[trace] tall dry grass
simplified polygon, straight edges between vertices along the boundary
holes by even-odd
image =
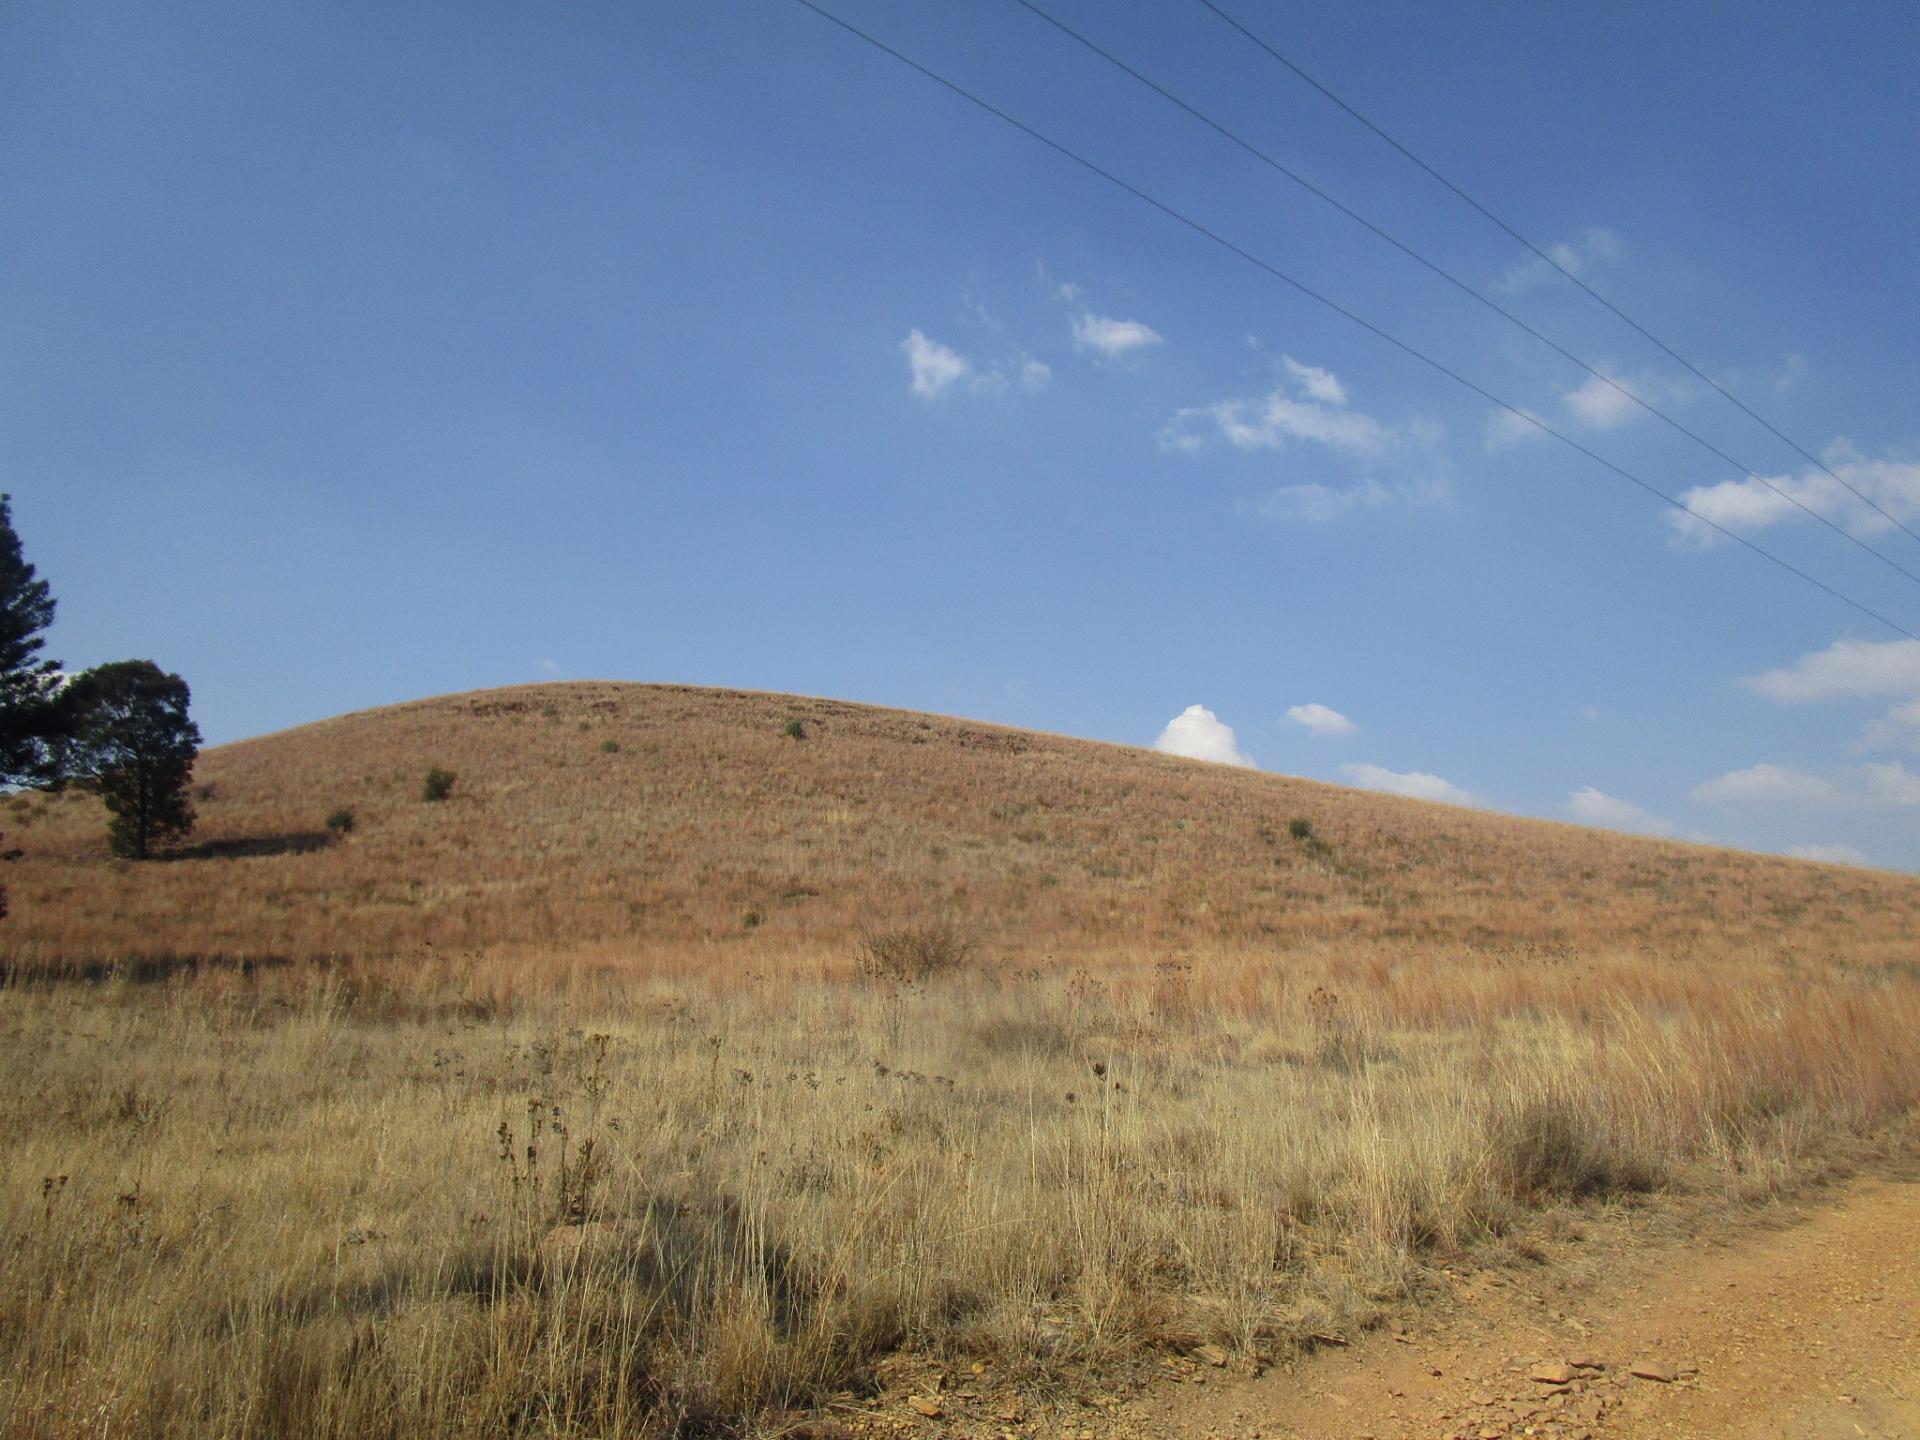
[[[1511,1251],[1543,1223],[1648,1195],[1778,1193],[1874,1137],[1907,1132],[1920,1099],[1920,975],[1906,967],[1486,955],[1288,964],[1244,954],[1044,969],[979,961],[920,985],[851,977],[852,952],[793,952],[747,976],[683,968],[529,973],[508,962],[202,971],[160,983],[13,983],[0,1001],[0,1432],[20,1436],[629,1435],[765,1430],[794,1407],[859,1402],[883,1357],[898,1349],[985,1366],[982,1388],[1034,1388],[1162,1346],[1274,1352],[1312,1334],[1343,1333],[1432,1282],[1441,1264]]]

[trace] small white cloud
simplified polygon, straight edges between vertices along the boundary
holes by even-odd
[[[1390,432],[1376,420],[1363,413],[1292,397],[1278,388],[1263,398],[1219,401],[1212,405],[1178,412],[1176,422],[1198,414],[1214,421],[1223,437],[1240,450],[1281,449],[1289,440],[1305,440],[1354,455],[1374,456],[1386,449]]]
[[[1848,446],[1838,443],[1827,451],[1828,470],[1808,469],[1795,476],[1751,477],[1689,488],[1678,497],[1688,513],[1670,513],[1667,518],[1676,541],[1701,548],[1725,538],[1699,522],[1704,519],[1738,532],[1749,532],[1784,523],[1798,523],[1820,515],[1863,539],[1889,532],[1897,520],[1906,524],[1920,519],[1920,462],[1893,457],[1871,458],[1860,456]]]
[[[1342,764],[1340,772],[1357,786],[1412,798],[1464,806],[1477,806],[1480,802],[1472,793],[1436,775],[1422,772],[1394,772],[1374,764]]]
[[[1881,807],[1904,808],[1920,806],[1920,775],[1909,771],[1898,761],[1864,764],[1860,770],[1864,783],[1867,804]]]
[[[1591,785],[1572,792],[1565,807],[1573,819],[1582,824],[1621,831],[1654,835],[1671,835],[1675,829],[1672,823],[1648,812],[1631,802],[1608,795]]]
[[[1872,862],[1866,854],[1853,846],[1841,844],[1812,844],[1788,847],[1784,852],[1788,857],[1815,862],[1840,865],[1871,866]]]
[[[1637,401],[1649,398],[1647,392],[1651,387],[1642,382],[1632,382],[1617,376],[1605,377],[1591,374],[1578,388],[1563,394],[1562,398],[1573,417],[1582,424],[1601,431],[1614,429],[1647,413]]]
[[[909,359],[912,393],[926,400],[937,399],[955,383],[966,379],[973,374],[973,366],[966,358],[946,345],[931,339],[915,327],[899,347]]]
[[[1167,724],[1151,748],[1163,753],[1254,769],[1256,763],[1239,748],[1235,732],[1206,707],[1196,704],[1188,707]]]
[[[1582,275],[1595,261],[1610,261],[1619,257],[1622,243],[1614,232],[1600,228],[1589,228],[1577,242],[1560,242],[1548,246],[1546,252],[1562,269],[1575,276]],[[1530,252],[1515,260],[1495,283],[1496,289],[1508,294],[1522,293],[1555,276],[1554,266],[1538,255]]]
[[[535,668],[542,674],[550,678],[559,678],[564,674],[561,668],[553,659],[542,657],[535,661]]]
[[[1303,364],[1284,354],[1281,358],[1284,369],[1300,386],[1310,399],[1327,405],[1344,406],[1348,400],[1346,389],[1336,375],[1323,368]]]
[[[1258,512],[1263,518],[1317,524],[1334,523],[1356,513],[1419,509],[1446,502],[1453,492],[1444,477],[1436,476],[1390,485],[1371,479],[1343,487],[1314,482],[1278,488],[1259,504]]]
[[[1808,653],[1790,665],[1742,680],[1742,684],[1779,703],[1799,703],[1833,698],[1892,695],[1920,696],[1920,640],[1883,641],[1839,640],[1823,651]]]
[[[1848,802],[1843,793],[1829,781],[1781,766],[1764,763],[1723,775],[1695,786],[1690,793],[1695,800],[1716,804],[1747,805],[1805,805],[1831,807],[1843,806]]]
[[[1195,451],[1195,425],[1214,430],[1237,449],[1248,452],[1285,449],[1293,442],[1309,442],[1354,459],[1372,460],[1407,451],[1431,452],[1441,445],[1444,433],[1433,423],[1418,419],[1390,428],[1372,416],[1348,407],[1348,390],[1334,373],[1282,356],[1282,364],[1289,378],[1264,395],[1228,399],[1178,410],[1159,435],[1162,448]]]
[[[1020,374],[1021,384],[1027,391],[1036,393],[1045,388],[1051,382],[1053,373],[1050,366],[1039,360],[1028,358],[1022,362]]]
[[[1497,409],[1489,414],[1485,424],[1484,437],[1485,448],[1490,452],[1501,451],[1530,440],[1547,438],[1547,434],[1531,411],[1517,411],[1506,409]]]
[[[1072,323],[1072,336],[1077,349],[1094,352],[1106,359],[1116,359],[1145,348],[1164,343],[1161,335],[1142,322],[1098,316],[1084,310]]]
[[[1358,727],[1343,714],[1320,703],[1310,703],[1291,707],[1285,712],[1287,720],[1306,729],[1319,738],[1339,738],[1357,733]]]

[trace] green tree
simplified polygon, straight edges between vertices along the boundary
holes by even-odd
[[[189,717],[190,687],[177,675],[164,673],[150,660],[128,660],[89,669],[73,683],[80,717],[77,755],[88,785],[101,794],[112,817],[109,839],[114,854],[131,859],[148,859],[155,844],[189,833],[195,819],[188,788],[201,737],[197,726]]]
[[[75,714],[57,661],[41,657],[45,630],[53,623],[56,605],[46,581],[37,577],[35,567],[26,561],[10,515],[11,495],[0,494],[0,785],[17,786],[53,783],[63,777],[67,757],[64,742],[70,738]]]

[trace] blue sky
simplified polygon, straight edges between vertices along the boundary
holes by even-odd
[[[1719,539],[1339,317],[785,0],[621,4],[201,5],[13,4],[0,13],[0,469],[25,546],[61,604],[51,650],[71,667],[147,655],[186,676],[212,742],[427,694],[562,676],[682,681],[833,695],[1142,745],[1162,742],[1308,776],[1459,798],[1510,811],[1920,868],[1920,646]],[[1911,73],[1920,25],[1911,6],[1232,3],[1227,7],[1907,524],[1920,527],[1920,297],[1908,261],[1920,161]],[[1908,628],[1920,630],[1920,587],[1751,482],[1745,466],[1916,573],[1920,543],[1869,510],[1192,1],[1045,6],[1729,453],[1729,467],[1007,1],[832,0],[838,12],[1542,419]]]

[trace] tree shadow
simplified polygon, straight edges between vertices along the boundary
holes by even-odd
[[[309,831],[274,835],[212,840],[161,852],[155,857],[166,862],[266,857],[293,854],[305,854],[328,848],[335,838],[326,831]]]

